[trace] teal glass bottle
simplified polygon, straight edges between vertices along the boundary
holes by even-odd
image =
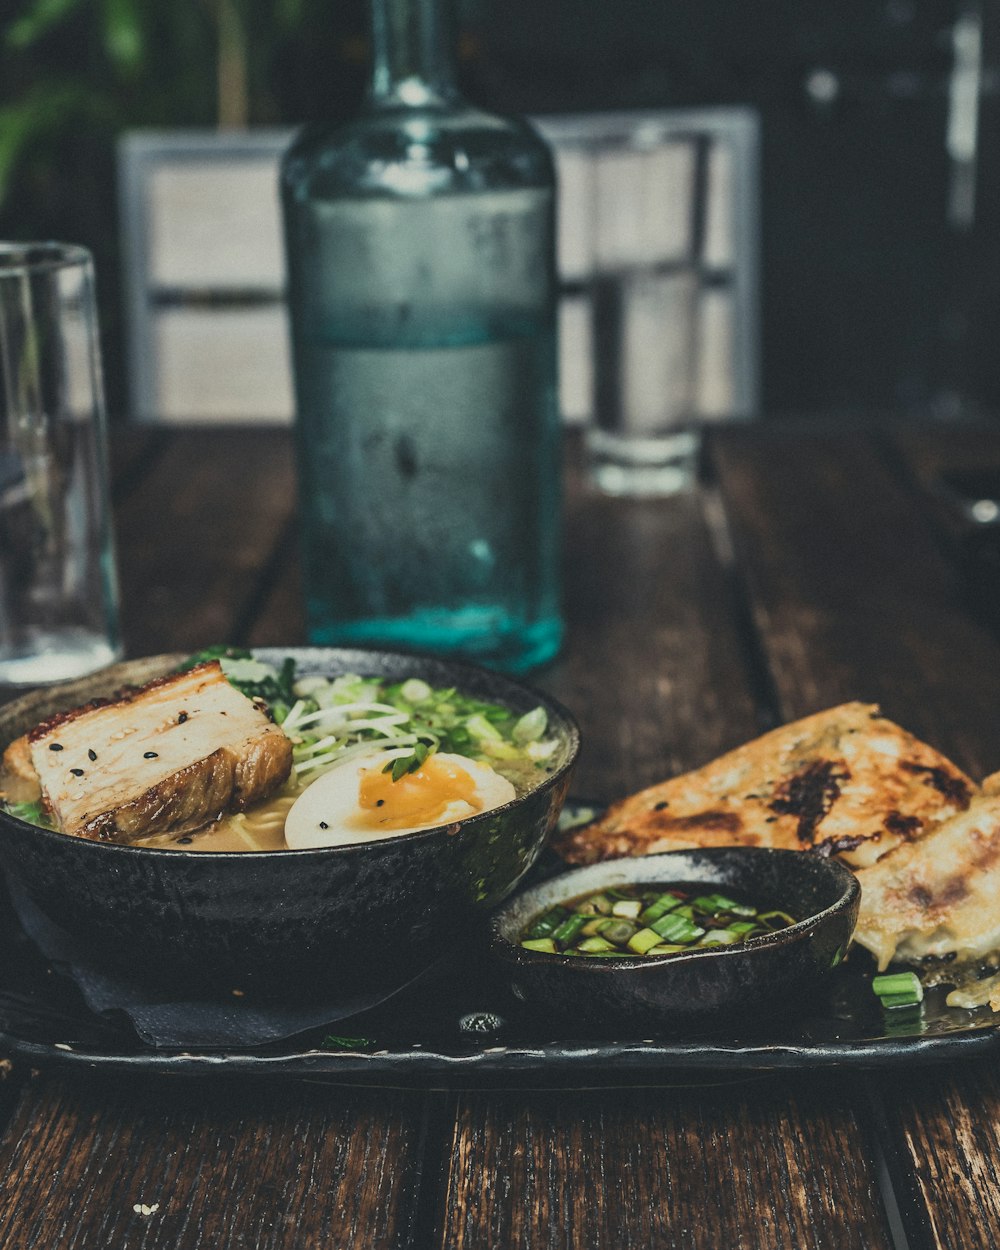
[[[562,634],[558,590],[560,443],[556,383],[554,220],[554,176],[549,149],[525,122],[487,115],[462,100],[453,82],[443,0],[372,0],[373,63],[370,89],[362,115],[346,125],[308,128],[299,135],[282,162],[282,186],[296,398],[300,511],[309,637],[314,643],[395,646],[457,655],[516,673],[541,665],[557,652]]]

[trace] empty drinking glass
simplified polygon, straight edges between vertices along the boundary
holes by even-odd
[[[106,427],[91,255],[82,247],[52,243],[0,244],[0,682],[27,686],[82,676],[119,658],[117,598],[107,474]]]

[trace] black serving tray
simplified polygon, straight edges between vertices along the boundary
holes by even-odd
[[[804,1011],[757,1028],[734,1026],[732,1031],[702,1036],[629,1036],[627,1032],[591,1034],[529,1012],[485,964],[482,950],[470,949],[445,960],[382,1008],[270,1045],[235,1049],[158,1049],[143,1043],[123,1016],[94,1014],[87,1006],[74,982],[49,964],[23,932],[4,897],[0,903],[0,1052],[32,1065],[159,1072],[182,1075],[253,1074],[396,1087],[445,1088],[605,1086],[660,1083],[725,1072],[745,1074],[795,1068],[896,1066],[943,1061],[1000,1050],[1000,1019],[987,1008],[960,1010],[945,1007],[946,986],[929,990],[918,1018],[884,1014],[869,987],[873,964],[864,952],[856,948]],[[552,856],[534,869],[533,878],[556,871],[561,865]]]

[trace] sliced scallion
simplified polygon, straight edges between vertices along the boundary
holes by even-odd
[[[915,973],[911,972],[877,975],[872,979],[872,988],[884,1007],[893,1008],[919,1004],[923,999],[923,986]]]

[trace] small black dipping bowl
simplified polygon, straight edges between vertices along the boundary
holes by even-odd
[[[495,673],[435,658],[366,650],[306,648],[257,649],[255,656],[278,666],[287,654],[295,657],[298,674],[333,677],[348,672],[395,681],[414,677],[507,706],[519,714],[542,704],[559,743],[551,772],[539,770],[536,786],[503,806],[446,826],[364,844],[318,849],[257,852],[202,852],[100,843],[39,828],[0,811],[0,869],[46,918],[71,935],[90,964],[126,972],[156,989],[194,995],[240,988],[283,999],[302,999],[320,990],[346,991],[416,970],[454,940],[464,925],[505,899],[533,864],[562,808],[579,745],[579,731],[570,714],[552,699]],[[130,661],[74,683],[33,692],[0,710],[0,749],[50,715],[169,672],[185,657],[177,655]]]
[[[604,1029],[625,1024],[665,1034],[682,1030],[703,1031],[795,1007],[804,1002],[845,955],[857,921],[861,891],[856,877],[840,863],[805,852],[736,847],[672,852],[610,861],[569,871],[514,896],[491,919],[490,952],[518,998],[554,1017]],[[527,923],[552,906],[604,888],[625,884],[693,883],[735,892],[761,908],[779,908],[800,919],[788,928],[740,944],[666,956],[603,959],[533,952],[518,945]]]

